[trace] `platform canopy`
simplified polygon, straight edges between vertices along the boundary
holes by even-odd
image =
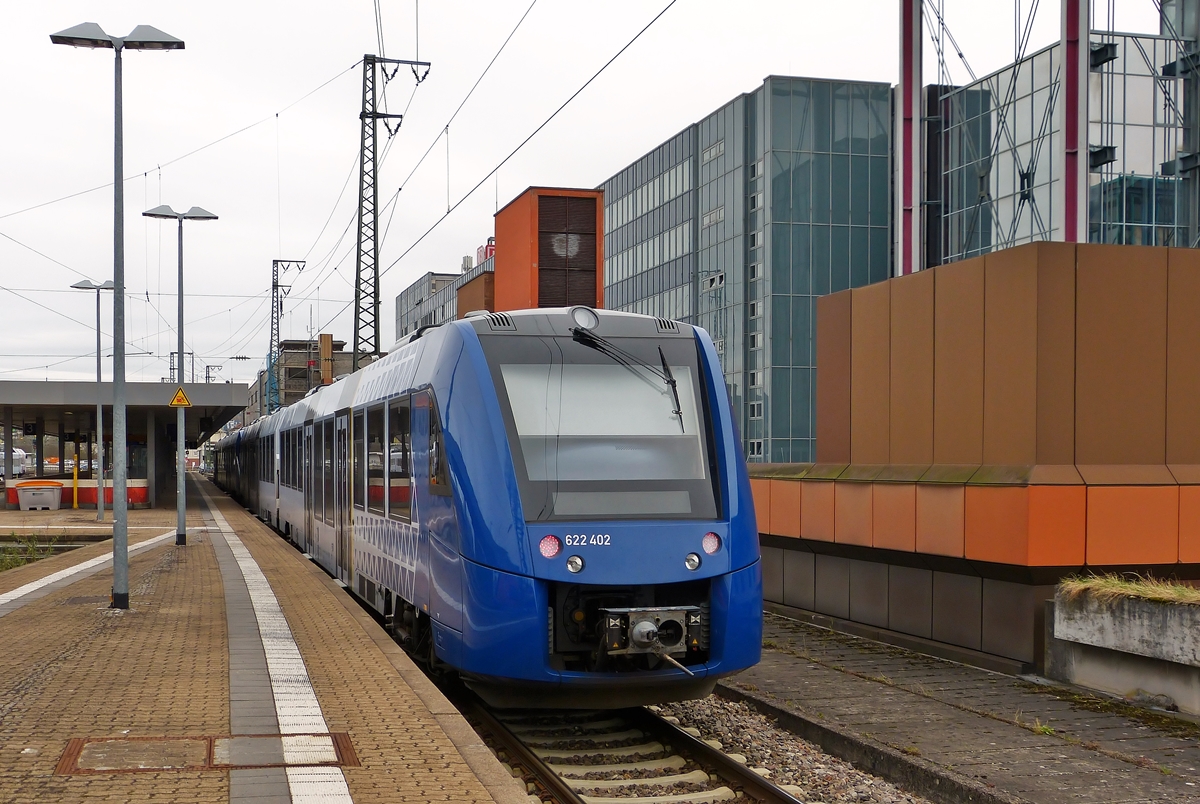
[[[94,432],[97,399],[105,407],[105,431],[110,437],[113,396],[112,383],[52,381],[0,381],[0,420],[7,420],[10,407],[13,426],[33,425],[40,417],[45,434],[77,434],[76,440],[84,440],[85,434]],[[248,397],[248,385],[236,383],[184,383],[182,387],[191,406],[185,409],[187,442],[201,443],[245,408]],[[150,412],[161,422],[174,421],[174,410],[169,407],[180,385],[165,383],[126,383],[128,437],[131,442],[144,442]]]

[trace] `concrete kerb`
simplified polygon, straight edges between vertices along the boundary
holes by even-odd
[[[350,596],[347,592],[314,563],[305,560],[304,565],[327,589],[372,640],[434,718],[496,804],[528,804],[529,796],[521,782],[511,776],[457,709],[417,667],[394,640]],[[254,523],[266,529],[266,525],[256,519]],[[273,531],[269,531],[273,538],[283,538]]]
[[[1028,800],[993,788],[922,758],[910,755],[852,732],[827,723],[822,723],[744,691],[719,682],[714,693],[727,700],[742,703],[778,722],[780,726],[813,743],[828,753],[849,762],[859,769],[880,777],[913,794],[919,795],[939,804],[1031,804]]]

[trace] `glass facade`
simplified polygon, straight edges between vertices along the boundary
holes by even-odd
[[[717,346],[749,461],[806,462],[815,457],[815,297],[885,279],[891,274],[891,93],[889,85],[770,76],[756,91],[740,96],[605,181],[606,307],[672,318],[705,327]]]
[[[402,291],[395,299],[395,331],[397,341],[422,326],[438,325],[458,318],[457,290],[483,273],[494,272],[494,257],[489,257],[482,262],[458,274],[427,273]]]
[[[943,164],[931,168],[930,181],[941,181],[940,191],[926,193],[943,201],[940,233],[942,261],[949,262],[1034,241],[1064,239],[1062,136],[1064,115],[1062,47],[1057,43],[972,84],[944,91],[937,102],[942,126],[940,152]],[[1183,102],[1185,69],[1177,69],[1181,43],[1172,37],[1092,31],[1088,83],[1088,240],[1092,242],[1156,245],[1187,245],[1188,205],[1177,174],[1184,149]]]

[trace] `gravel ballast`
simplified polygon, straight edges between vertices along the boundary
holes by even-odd
[[[778,785],[799,788],[789,791],[802,801],[812,804],[841,804],[845,802],[869,802],[881,804],[929,804],[927,799],[909,794],[887,782],[856,769],[848,763],[823,752],[820,748],[780,727],[772,720],[741,703],[728,701],[714,695],[700,700],[668,704],[653,708],[663,715],[677,718],[680,726],[700,729],[702,738],[719,740],[726,753],[744,755],[748,767],[768,769],[768,779]]]

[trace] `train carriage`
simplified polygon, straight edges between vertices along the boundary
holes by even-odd
[[[215,479],[379,612],[408,650],[435,667],[451,668],[493,705],[611,707],[707,695],[718,679],[758,662],[761,638],[761,579],[756,525],[743,456],[715,350],[704,330],[664,319],[578,307],[475,315],[408,336],[384,358],[229,436],[218,445]]]

